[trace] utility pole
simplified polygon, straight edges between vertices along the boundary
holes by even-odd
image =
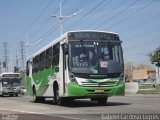
[[[21,61],[21,70],[25,70],[25,44],[22,40],[20,43],[20,47]]]
[[[60,4],[60,14],[58,15],[50,14],[51,17],[55,17],[55,18],[59,19],[60,23],[60,35],[62,35],[62,20],[68,18],[70,18],[76,15],[82,11],[82,10],[79,11],[67,16],[62,16],[61,6],[61,2]]]
[[[17,54],[16,55],[16,59],[15,57],[16,61],[16,66],[18,69],[19,65],[19,59],[18,61],[19,58]]]
[[[12,71],[14,67],[14,73],[16,68],[16,70],[19,70],[18,64],[19,62],[18,58],[19,60],[19,58],[17,54],[17,51],[16,53],[16,57],[14,58],[13,58],[11,53],[11,57],[9,58],[10,62],[10,67],[11,71]],[[15,66],[13,67],[12,61],[15,60]]]
[[[26,41],[27,42],[21,41],[20,43],[20,47],[21,61],[21,69],[24,70],[25,70],[25,66],[26,68],[25,63],[29,53],[28,52],[28,47],[31,46],[32,46],[39,43],[42,39],[40,39],[31,43],[28,42],[28,36],[27,34]],[[17,58],[16,61],[17,67],[18,65],[18,57],[15,58]]]
[[[4,53],[4,57],[3,66],[5,68],[5,72],[8,72],[8,63],[9,65],[8,61],[9,63],[9,59],[8,52],[9,52],[8,49],[8,44],[9,43],[5,42],[3,44]]]

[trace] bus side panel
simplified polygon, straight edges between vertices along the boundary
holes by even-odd
[[[53,69],[51,68],[50,68],[42,71],[40,71],[32,75],[33,79],[33,83],[35,84],[36,90],[36,95],[39,96],[44,96],[44,94],[48,95],[52,95],[53,97],[53,93],[50,93],[46,94],[47,89],[50,89],[51,85],[49,85],[53,83],[52,79],[49,79],[53,77],[55,72],[54,71],[54,67]]]

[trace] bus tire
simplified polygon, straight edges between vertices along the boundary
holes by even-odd
[[[4,96],[3,93],[0,95],[0,97],[3,97]]]
[[[12,97],[15,95],[11,94],[8,96]]]
[[[45,97],[39,97],[39,102],[44,103],[45,101]]]
[[[103,97],[105,98],[99,98],[97,99],[97,103],[100,105],[105,105],[107,102],[108,97]]]
[[[58,86],[55,86],[54,91],[54,99],[56,104],[60,106],[64,105],[65,101],[64,98],[59,96],[59,91]]]

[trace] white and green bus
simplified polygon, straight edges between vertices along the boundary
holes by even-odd
[[[21,79],[19,73],[7,72],[3,72],[5,73],[1,73],[0,76],[0,96],[8,95],[11,96],[18,96],[18,89],[21,83]]]
[[[89,98],[92,100],[96,101],[100,104],[104,104],[107,102],[107,98],[114,95],[124,95],[125,84],[124,83],[124,70],[123,53],[121,45],[122,41],[120,41],[118,34],[109,32],[102,31],[88,30],[83,30],[79,31],[75,31],[67,32],[38,51],[30,56],[27,61],[27,90],[29,94],[33,96],[35,102],[40,102],[45,100],[45,98],[54,98],[53,100],[59,105],[63,105],[63,104],[75,99],[82,98]]]

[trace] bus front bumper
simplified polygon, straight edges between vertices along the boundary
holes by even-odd
[[[98,87],[89,87],[81,86],[75,83],[69,83],[67,89],[68,87],[68,95],[66,96],[71,97],[108,97],[116,95],[124,96],[125,86],[124,82],[122,82],[117,85],[110,87],[106,86],[108,87],[96,86]]]

